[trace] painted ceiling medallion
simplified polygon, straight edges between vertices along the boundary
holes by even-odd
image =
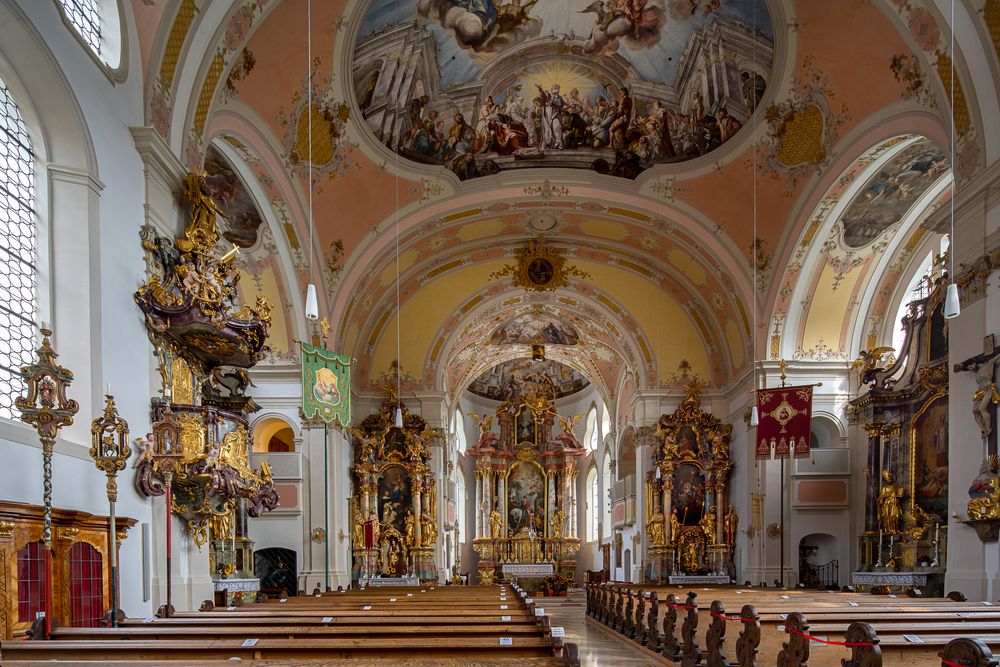
[[[518,252],[518,261],[516,265],[506,265],[499,271],[491,273],[490,279],[495,280],[513,276],[513,285],[527,290],[540,291],[547,291],[567,286],[569,277],[589,279],[591,275],[572,265],[566,265],[566,260],[563,256],[564,249],[544,246],[544,237],[529,241],[527,247]]]
[[[631,179],[655,164],[683,162],[715,151],[740,131],[758,105],[772,77],[774,31],[766,0],[638,0],[620,3],[582,0],[510,1],[497,0],[372,0],[360,24],[354,43],[353,87],[363,120],[379,142],[412,161],[443,166],[465,179],[496,174],[505,170],[538,167],[579,168]]]

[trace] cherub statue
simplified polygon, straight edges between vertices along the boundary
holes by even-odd
[[[477,425],[480,431],[480,437],[476,445],[477,449],[487,448],[491,446],[495,448],[499,441],[499,437],[492,431],[494,416],[490,414],[480,415],[473,413],[469,413],[469,417],[478,421]]]
[[[135,450],[137,454],[135,461],[133,463],[133,469],[137,468],[147,461],[152,462],[154,449],[154,438],[152,433],[147,433],[145,437],[138,437],[134,439],[136,446]]]

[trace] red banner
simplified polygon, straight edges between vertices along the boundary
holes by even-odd
[[[772,448],[776,458],[788,457],[791,449],[796,457],[808,457],[810,452],[812,400],[813,385],[763,389],[757,390],[758,424],[756,438],[756,458],[770,458]]]
[[[375,519],[369,519],[364,522],[364,546],[366,550],[372,550],[375,546],[374,542],[375,540]]]

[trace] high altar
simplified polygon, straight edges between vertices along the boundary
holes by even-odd
[[[481,439],[467,453],[476,459],[476,534],[472,547],[479,556],[479,583],[490,584],[506,569],[533,574],[575,572],[575,556],[580,546],[576,522],[576,458],[585,453],[572,431],[577,418],[559,417],[554,408],[554,390],[548,378],[539,375],[526,378],[516,386],[509,398],[498,405],[494,414],[483,417],[480,422]],[[561,430],[553,438],[553,426],[558,416]],[[494,416],[499,427],[499,435],[493,431]]]
[[[672,415],[661,415],[655,430],[654,468],[646,477],[646,504],[648,516],[646,531],[649,559],[648,580],[664,581],[670,574],[734,576],[733,551],[738,522],[735,510],[729,503],[727,490],[729,474],[733,466],[730,454],[730,438],[732,426],[703,411],[699,397],[700,383],[693,379],[688,384],[686,396]]]
[[[434,555],[438,534],[438,513],[436,503],[436,479],[430,467],[428,445],[441,436],[418,415],[410,414],[392,390],[378,413],[365,418],[358,428],[352,429],[354,439],[353,496],[351,500],[351,515],[353,559],[352,580],[363,584],[373,579],[415,578],[422,581],[437,580]],[[403,412],[403,428],[395,427],[395,412],[398,406]]]

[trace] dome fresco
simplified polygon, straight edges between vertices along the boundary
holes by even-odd
[[[737,134],[757,106],[771,77],[773,50],[771,19],[763,0],[592,0],[547,0],[499,2],[492,0],[374,0],[362,19],[353,51],[354,93],[364,121],[380,142],[411,161],[445,166],[464,179],[526,167],[567,167],[632,178],[654,164],[681,162],[710,153]]]

